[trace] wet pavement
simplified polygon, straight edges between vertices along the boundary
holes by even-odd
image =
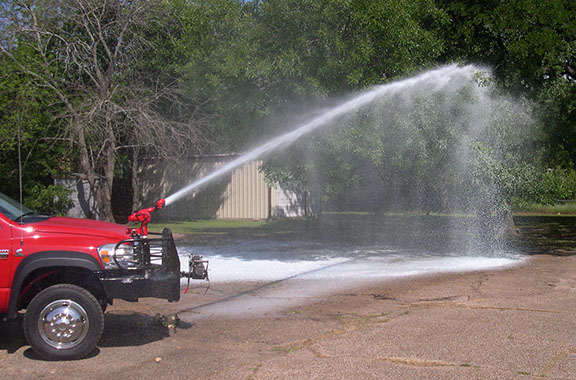
[[[467,256],[462,252],[435,252],[423,250],[409,250],[382,245],[370,245],[352,244],[344,245],[303,241],[284,242],[275,240],[237,240],[223,244],[195,246],[180,245],[182,270],[186,270],[187,255],[191,253],[198,254],[210,259],[209,270],[210,277],[216,285],[231,282],[242,284],[254,284],[245,292],[239,292],[228,297],[193,307],[194,318],[219,316],[224,317],[252,316],[276,311],[314,301],[321,297],[341,292],[346,292],[350,289],[393,279],[452,272],[462,273],[470,271],[512,267],[525,261],[527,256],[512,252],[491,252],[490,257],[476,256]],[[187,318],[181,312],[180,318]]]

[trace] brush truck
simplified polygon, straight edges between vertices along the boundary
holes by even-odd
[[[32,349],[41,357],[48,360],[70,360],[85,357],[95,349],[103,333],[105,309],[116,299],[135,301],[143,297],[153,297],[175,302],[180,299],[180,277],[207,279],[207,263],[199,256],[189,256],[189,272],[180,272],[180,261],[171,231],[165,228],[160,234],[149,233],[146,226],[150,219],[150,212],[164,205],[160,200],[156,207],[142,210],[130,216],[130,220],[143,223],[140,228],[132,228],[108,222],[37,214],[0,192],[0,319],[5,320],[17,318],[23,313],[23,327],[25,336]]]

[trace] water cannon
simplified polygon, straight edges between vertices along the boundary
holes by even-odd
[[[166,199],[161,199],[156,202],[154,207],[145,208],[138,211],[132,214],[128,218],[128,223],[140,223],[140,227],[133,228],[128,226],[128,233],[146,237],[148,234],[148,229],[147,225],[151,220],[151,213],[164,207],[166,203]]]
[[[155,204],[155,206],[157,210],[161,209],[165,206],[166,202],[166,200],[165,199],[162,199],[158,200]]]

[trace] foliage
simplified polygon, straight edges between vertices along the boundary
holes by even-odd
[[[256,139],[275,134],[287,125],[277,122],[277,116],[288,120],[292,114],[301,114],[320,99],[395,78],[401,75],[432,65],[443,48],[435,27],[443,22],[443,14],[430,0],[382,2],[378,1],[354,2],[279,0],[265,2],[211,1],[204,0],[192,3],[184,14],[185,20],[191,20],[182,43],[187,46],[189,63],[180,68],[190,91],[196,95],[208,97],[219,116],[220,142],[232,150],[244,149]]]
[[[547,82],[566,75],[574,77],[575,47],[573,43],[575,30],[574,25],[575,3],[569,0],[549,1],[534,0],[488,1],[449,1],[439,0],[440,7],[448,13],[451,21],[444,30],[447,46],[446,53],[447,57],[487,64],[493,67],[499,81],[505,86],[523,92],[537,90]]]
[[[60,126],[54,119],[55,114],[61,111],[62,107],[58,100],[52,92],[43,87],[36,86],[31,77],[22,74],[12,60],[8,59],[5,55],[0,55],[0,170],[3,180],[0,186],[1,191],[15,198],[19,198],[19,185],[20,181],[19,164],[22,170],[21,174],[24,193],[25,197],[34,196],[35,193],[51,186],[55,178],[70,170],[70,163],[73,158],[73,154],[69,149],[69,142],[61,138]],[[22,60],[33,62],[39,59],[32,50],[22,46],[13,50],[13,54]]]
[[[32,209],[38,212],[54,215],[66,215],[71,206],[71,201],[70,199],[71,191],[60,185],[53,185],[45,187],[38,185],[34,185],[28,189],[30,194],[24,198],[24,204],[25,204]]]
[[[162,81],[143,61],[155,48],[152,37],[159,41],[158,36],[172,25],[173,15],[163,1],[155,0],[132,2],[89,0],[23,0],[14,2],[3,2],[0,6],[1,16],[7,23],[0,51],[15,63],[20,72],[34,79],[36,86],[49,89],[56,95],[66,111],[59,115],[78,154],[77,169],[89,183],[98,204],[100,219],[112,220],[111,200],[117,159],[119,155],[128,155],[135,163],[141,150],[152,151],[167,156],[187,154],[198,141],[196,118],[202,116],[195,105],[181,100],[175,85],[176,81]],[[34,61],[22,60],[12,52],[16,46],[34,51],[38,59]]]
[[[495,86],[489,116],[477,110],[471,114],[482,127],[483,135],[476,135],[464,117],[476,100],[473,91],[393,99],[375,108],[365,108],[331,127],[325,135],[317,133],[268,161],[264,167],[269,181],[318,193],[334,207],[346,209],[365,208],[371,202],[382,208],[421,209],[429,213],[453,207],[466,208],[465,201],[475,195],[487,200],[497,195],[499,207],[508,208],[511,198],[548,203],[557,198],[574,198],[568,190],[576,160],[575,2],[567,0],[456,1],[450,0],[383,1],[289,0],[250,1],[234,0],[145,0],[129,2],[85,0],[1,0],[0,11],[4,24],[0,31],[1,60],[0,77],[0,171],[6,179],[1,189],[13,195],[16,190],[16,126],[20,125],[27,195],[37,184],[50,185],[54,177],[65,172],[81,172],[98,192],[102,216],[111,218],[109,206],[113,183],[122,175],[124,185],[134,179],[141,157],[177,158],[202,152],[227,153],[244,150],[259,140],[293,127],[304,115],[326,105],[339,96],[398,79],[445,62],[471,62],[493,68],[493,76],[479,78],[482,86]],[[451,163],[456,155],[469,155],[468,175]],[[511,103],[503,93],[515,95],[520,101]],[[533,116],[520,110],[533,107]],[[527,125],[539,126],[534,134]],[[455,191],[461,199],[450,199]]]
[[[377,1],[335,3],[331,0],[322,2],[281,0],[265,2],[257,10],[258,34],[264,37],[264,49],[256,56],[259,60],[254,67],[259,70],[256,74],[268,86],[267,91],[271,104],[283,107],[286,115],[293,111],[288,102],[275,101],[274,98],[282,99],[305,98],[309,104],[296,103],[299,114],[319,103],[316,99],[389,81],[432,65],[443,50],[443,43],[438,37],[437,29],[446,21],[445,14],[429,1],[396,1],[384,3]],[[284,188],[305,189],[321,195],[327,200],[339,198],[338,203],[351,205],[355,203],[347,189],[358,186],[364,181],[376,180],[381,185],[381,176],[370,176],[370,168],[378,165],[378,147],[374,145],[381,139],[355,123],[357,118],[336,129],[331,128],[329,133],[335,136],[324,138],[317,134],[306,138],[309,142],[299,141],[297,145],[266,164],[266,174],[270,181],[281,183]],[[282,119],[292,121],[300,119],[290,114]],[[271,122],[284,128],[291,128],[287,123]],[[365,198],[374,199],[377,194],[365,194]],[[363,186],[365,190],[375,186]]]
[[[455,59],[486,64],[493,67],[499,84],[520,96],[528,96],[537,101],[535,107],[546,129],[545,134],[547,142],[547,159],[555,164],[570,168],[576,161],[576,131],[573,127],[576,122],[576,26],[576,4],[569,0],[515,0],[503,2],[499,1],[457,1],[439,0],[439,4],[448,14],[451,21],[443,31],[446,43],[446,59]]]
[[[529,188],[529,193],[518,201],[522,205],[533,203],[544,205],[553,205],[562,200],[574,200],[576,192],[576,171],[573,169],[567,169],[558,168],[547,170],[534,176],[534,180]]]
[[[247,35],[253,28],[252,18],[248,10],[253,4],[235,0],[203,0],[191,2],[180,0],[172,1],[173,12],[179,16],[178,28],[173,28],[172,38],[161,45],[159,65],[164,65],[170,61],[170,68],[182,86],[183,93],[190,98],[197,99],[213,116],[210,125],[202,131],[213,144],[207,146],[208,152],[229,152],[241,149],[245,143],[257,134],[256,124],[254,118],[261,106],[261,99],[264,95],[253,78],[245,72],[250,69],[250,59],[261,47],[247,39]]]
[[[452,109],[439,98],[413,99],[414,108],[377,116],[355,116],[333,136],[326,139],[328,143],[322,154],[312,153],[320,169],[305,169],[308,175],[321,175],[325,195],[332,198],[333,207],[359,207],[363,204],[392,205],[401,209],[415,208],[433,211],[455,206],[466,209],[468,200],[473,198],[472,208],[509,212],[511,200],[516,197],[532,200],[552,197],[549,179],[540,175],[547,159],[552,160],[565,167],[573,162],[574,116],[575,83],[573,75],[574,4],[566,1],[556,2],[517,1],[505,2],[451,2],[438,1],[441,10],[446,12],[450,21],[442,18],[444,27],[439,31],[444,37],[443,59],[470,61],[487,64],[494,69],[494,75],[481,85],[497,85],[497,89],[522,95],[519,101],[510,101],[506,94],[495,93],[489,105],[478,104],[481,111],[467,114],[470,120],[454,118],[458,113],[467,112],[470,104],[457,101],[462,94],[455,95]],[[451,164],[457,155],[469,155],[468,171],[464,172]],[[482,124],[483,136],[477,136],[465,126],[472,121]],[[295,167],[297,171],[307,167],[302,161],[304,148],[300,148]],[[535,107],[540,123],[527,111]],[[384,104],[381,108],[396,109],[396,105]],[[315,145],[311,142],[306,150],[313,153]],[[460,199],[446,199],[457,193]],[[384,124],[373,120],[388,120]],[[303,176],[292,176],[300,181]],[[319,159],[323,155],[330,158]]]
[[[286,180],[295,180],[298,187],[310,190],[319,185],[330,208],[337,210],[375,210],[382,212],[409,210],[431,212],[477,212],[481,210],[508,211],[511,197],[524,192],[533,177],[530,163],[536,154],[526,154],[526,148],[533,140],[533,120],[529,112],[529,104],[512,100],[500,94],[484,80],[479,84],[464,78],[456,78],[443,90],[435,89],[436,82],[424,82],[391,96],[386,96],[348,115],[322,134],[318,134],[308,143],[302,142],[272,162],[281,168],[281,176],[270,176],[285,185]],[[294,165],[291,175],[290,164]]]

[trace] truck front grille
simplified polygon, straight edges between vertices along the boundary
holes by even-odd
[[[145,238],[139,238],[132,240],[134,247],[134,269],[155,269],[162,270],[173,273],[180,273],[180,263],[177,250],[174,241],[171,230],[165,228],[162,233],[149,233],[149,236]]]

